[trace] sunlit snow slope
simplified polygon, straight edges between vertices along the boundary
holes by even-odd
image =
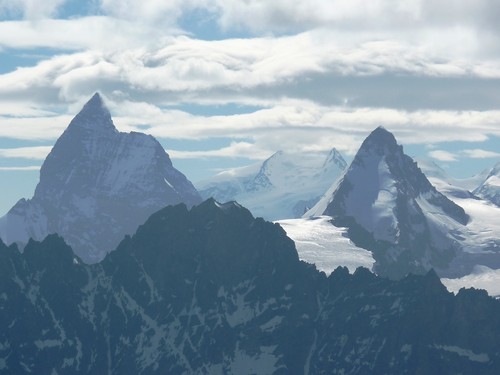
[[[293,219],[276,221],[286,232],[288,236],[294,240],[300,259],[310,263],[315,264],[318,269],[324,272],[328,275],[340,266],[346,266],[352,274],[359,267],[364,267],[371,270],[373,266],[374,260],[371,252],[356,246],[348,239],[346,229],[333,226],[330,222],[331,217],[325,216],[309,219]]]
[[[300,217],[308,209],[314,205],[326,190],[338,177],[347,165],[338,150],[332,149],[328,155],[322,155],[302,153],[288,153],[279,151],[262,163],[240,168],[224,171],[209,179],[195,184],[203,198],[212,197],[220,202],[237,201],[251,211],[254,216],[272,220]]]

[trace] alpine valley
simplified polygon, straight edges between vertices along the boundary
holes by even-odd
[[[390,132],[381,126],[368,135],[349,166],[335,148],[325,155],[305,155],[279,151],[261,164],[230,170],[196,184],[200,191],[177,169],[159,142],[145,133],[118,133],[100,95],[96,93],[81,110],[55,144],[40,170],[40,181],[31,200],[21,199],[0,221],[0,374],[153,374],[500,374],[500,301],[491,296],[500,296],[500,247],[499,164],[469,180],[455,180],[429,160],[412,160]],[[461,286],[483,286],[488,292]]]

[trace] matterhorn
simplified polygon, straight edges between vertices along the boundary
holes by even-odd
[[[0,238],[7,244],[17,243],[24,246],[31,239],[42,240],[49,234],[56,233],[62,236],[80,258],[89,263],[101,261],[107,253],[116,247],[126,234],[131,234],[154,212],[168,205],[183,203],[190,207],[201,202],[201,198],[191,182],[180,172],[174,168],[168,155],[158,141],[152,136],[137,132],[123,133],[115,128],[111,116],[100,95],[96,93],[76,116],[57,141],[41,167],[40,179],[32,199],[18,201],[6,215],[0,219]]]

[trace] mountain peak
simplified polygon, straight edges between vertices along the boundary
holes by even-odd
[[[87,103],[86,105],[99,105],[103,106],[104,104],[101,95],[97,92],[96,92]]]
[[[338,182],[334,184],[319,202],[305,215],[330,215],[337,226],[347,227],[350,239],[357,245],[373,252],[377,273],[396,278],[403,276],[408,272],[421,273],[432,267],[444,272],[459,249],[456,239],[449,234],[467,223],[469,219],[465,211],[436,190],[411,157],[407,156],[392,134],[383,127],[378,127],[366,138],[351,164]]]
[[[184,203],[190,207],[202,201],[192,183],[181,172],[174,168],[168,155],[158,141],[151,136],[139,132],[123,133],[115,128],[109,112],[99,94],[95,94],[84,106],[57,141],[41,167],[40,179],[32,199],[18,202],[0,222],[0,234],[7,243],[27,243],[30,237],[40,241],[50,233],[59,233],[85,262],[98,262],[121,241],[124,235],[133,233],[151,214],[163,206]]]
[[[347,167],[347,163],[346,162],[340,153],[336,148],[332,148],[328,154],[323,164],[323,168],[327,167],[329,164],[333,163],[343,170]]]
[[[75,128],[92,130],[93,131],[111,130],[117,132],[112,120],[111,115],[100,94],[96,92],[88,102],[83,107],[71,122],[68,129],[73,129]]]
[[[393,152],[401,148],[398,144],[393,134],[387,130],[382,126],[380,126],[373,130],[370,134],[365,140],[361,146],[361,150],[371,150],[375,152],[380,155],[387,153],[388,151],[392,153]]]

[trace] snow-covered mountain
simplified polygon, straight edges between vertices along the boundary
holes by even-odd
[[[474,193],[482,198],[487,200],[491,202],[500,207],[500,161],[491,169],[484,180],[474,191]]]
[[[478,199],[478,196],[474,195],[474,191],[487,177],[490,171],[487,170],[469,178],[461,179],[457,179],[452,177],[442,168],[433,161],[425,158],[416,158],[415,161],[417,162],[418,166],[426,176],[434,187],[449,198],[453,200],[453,198],[465,198]]]
[[[367,137],[351,164],[340,179],[331,187],[323,197],[305,216],[314,216],[327,215],[333,217],[333,222],[336,226],[347,227],[349,236],[355,244],[372,251],[375,261],[374,269],[378,274],[401,278],[409,272],[418,273],[434,268],[442,274],[461,272],[456,265],[450,270],[451,262],[462,252],[460,232],[470,219],[463,209],[434,188],[413,160],[403,152],[402,146],[398,145],[393,135],[380,126]]]
[[[315,204],[324,192],[339,176],[346,166],[346,162],[335,148],[326,155],[306,154],[277,152],[262,163],[235,169],[224,171],[209,179],[197,183],[196,187],[204,198],[212,197],[219,201],[224,202],[235,200],[249,209],[255,216],[259,216],[269,220],[298,217]]]
[[[43,163],[40,173],[40,179],[32,199],[28,200],[22,199],[0,220],[0,236],[6,244],[17,243],[26,244],[30,238],[41,240],[50,233],[57,233],[63,236],[79,256],[87,262],[98,262],[122,240],[124,235],[133,233],[151,214],[166,205],[183,202],[190,206],[201,202],[201,197],[188,179],[172,165],[171,161],[161,145],[151,136],[136,132],[126,133],[118,132],[99,94],[95,94],[71,122]]]

